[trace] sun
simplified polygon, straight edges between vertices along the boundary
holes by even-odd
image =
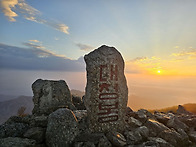
[[[157,70],[157,73],[160,74],[161,72],[161,70]]]

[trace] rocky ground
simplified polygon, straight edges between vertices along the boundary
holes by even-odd
[[[185,110],[183,113],[179,112],[175,114],[171,112],[167,113],[156,112],[152,114],[146,110],[142,109],[136,112],[133,111],[129,108],[127,108],[126,122],[127,122],[126,128],[124,132],[91,133],[88,129],[87,118],[87,114],[86,110],[72,110],[65,108],[61,108],[51,113],[49,116],[37,116],[31,115],[23,117],[13,116],[6,122],[0,126],[0,146],[4,147],[19,146],[17,147],[26,146],[34,146],[38,147],[51,146],[55,146],[92,147],[96,146],[101,147],[121,146],[134,147],[145,147],[149,146],[158,147],[168,147],[173,146],[180,147],[196,146],[196,115],[191,114],[187,114]],[[79,97],[72,97],[75,103],[79,109],[84,109],[84,108]]]
[[[52,90],[56,92],[52,94],[46,90],[49,95],[44,94],[43,89],[48,89],[52,83],[48,84],[48,81],[38,81],[41,83],[35,88],[34,86],[34,103],[36,107],[33,114],[24,117],[14,116],[10,117],[4,124],[0,126],[0,146],[3,147],[48,147],[68,147],[66,146],[75,147],[119,147],[123,146],[128,147],[196,147],[196,115],[193,114],[187,111],[181,106],[179,106],[177,113],[170,112],[166,113],[160,112],[154,112],[153,114],[146,110],[142,109],[136,112],[131,110],[131,108],[127,107],[126,116],[125,118],[126,124],[124,131],[116,131],[95,133],[91,133],[88,127],[87,114],[82,98],[74,96],[71,96],[71,100],[69,100],[70,93],[68,90],[62,95],[67,94],[68,105],[59,103],[60,99],[57,101],[60,107],[52,105],[46,112],[39,108],[40,101],[43,96],[48,98],[49,101],[45,102],[49,104],[50,98],[59,94],[58,90]],[[55,87],[59,87],[57,83],[54,83]],[[42,91],[38,90],[41,86]],[[42,110],[44,113],[40,114]]]

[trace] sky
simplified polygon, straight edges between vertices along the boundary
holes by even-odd
[[[31,84],[38,78],[47,79],[58,80],[62,79],[66,81],[71,89],[76,89],[84,91],[86,83],[85,63],[82,57],[85,55],[104,44],[109,46],[113,46],[119,50],[123,57],[125,62],[125,73],[129,89],[129,101],[128,105],[134,109],[145,108],[150,109],[170,106],[178,104],[189,103],[196,103],[196,17],[195,0],[142,0],[138,1],[134,0],[86,0],[80,1],[58,0],[54,1],[50,0],[0,0],[0,84],[0,94],[13,95],[32,95]]]

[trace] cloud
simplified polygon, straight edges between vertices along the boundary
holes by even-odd
[[[161,65],[163,61],[161,58],[154,56],[150,57],[137,57],[128,61],[126,61],[126,67],[125,71],[128,73],[138,74],[155,73],[159,69],[163,69],[163,67]]]
[[[193,49],[191,48],[177,53],[172,53],[171,56],[180,57],[182,57],[186,58],[187,57],[189,59],[195,59],[196,57],[196,49]]]
[[[31,42],[40,43],[40,41],[36,40],[28,40]]]
[[[56,41],[61,39],[57,38],[59,37],[54,37],[54,41],[55,39]]]
[[[8,20],[13,22],[16,21],[14,17],[15,17],[19,16],[13,11],[12,12],[12,8],[16,8],[14,7],[18,4],[18,0],[1,0],[0,2],[0,6],[5,16],[8,17]]]
[[[5,16],[8,17],[8,20],[13,22],[16,21],[15,17],[21,15],[27,20],[36,22],[42,24],[44,24],[53,28],[57,30],[66,34],[69,34],[68,29],[69,31],[69,27],[66,25],[62,23],[58,23],[53,21],[51,21],[41,18],[41,12],[38,10],[29,5],[24,1],[26,0],[1,0],[0,3],[1,4],[0,7]]]
[[[11,69],[30,70],[34,70],[53,71],[71,71],[76,72],[81,71],[85,71],[85,64],[83,58],[84,57],[81,57],[77,60],[73,60],[69,59],[64,56],[60,55],[58,55],[48,50],[37,47],[35,47],[28,44],[27,46],[29,45],[29,48],[24,48],[2,44],[0,44],[0,69]]]
[[[179,46],[175,46],[174,48],[179,49],[180,47]]]
[[[45,47],[40,45],[32,44],[34,43],[29,43],[26,42],[22,44],[26,46],[27,46],[27,47],[39,49],[44,49]]]
[[[137,57],[131,60],[129,61],[134,62],[143,61],[148,59],[148,57]]]
[[[80,43],[76,43],[76,44],[80,49],[81,50],[85,51],[89,51],[95,48],[89,45]]]
[[[45,21],[44,24],[49,25],[47,26],[53,27],[53,28],[66,34],[69,34],[68,29],[69,31],[69,27],[67,25],[59,23],[57,23],[50,21]]]

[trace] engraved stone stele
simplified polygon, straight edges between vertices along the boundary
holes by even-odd
[[[92,132],[98,132],[119,131],[123,131],[125,126],[125,119],[124,121],[126,111],[128,96],[128,90],[126,80],[124,73],[124,61],[121,55],[114,47],[109,47],[104,45],[99,48],[94,50],[84,57],[86,63],[87,77],[86,93],[84,101],[87,110],[89,127]]]

